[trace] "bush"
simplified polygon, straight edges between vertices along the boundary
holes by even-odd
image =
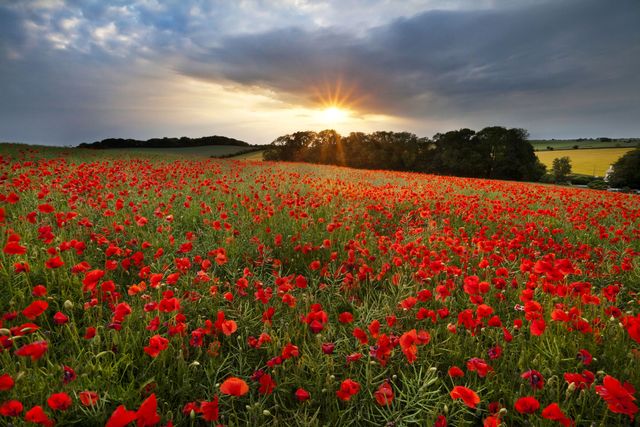
[[[619,159],[613,164],[613,171],[608,178],[610,185],[614,187],[623,187],[627,186],[631,188],[640,188],[640,149],[636,149],[627,153]]]
[[[595,179],[590,182],[586,185],[591,189],[601,190],[605,190],[608,189],[608,185],[604,180],[600,179]]]
[[[591,182],[595,180],[595,178],[591,176],[585,175],[570,175],[569,179],[573,185],[587,185]]]

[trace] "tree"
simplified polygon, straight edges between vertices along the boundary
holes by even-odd
[[[552,165],[552,173],[556,182],[562,182],[566,180],[572,169],[571,166],[571,161],[569,157],[565,156],[566,157],[556,158],[554,159]]]
[[[489,155],[487,177],[497,179],[527,181],[537,181],[546,173],[546,168],[538,159],[531,144],[528,140],[528,134],[526,130],[517,128],[507,128],[496,126],[484,128],[476,134],[475,138],[487,147]]]
[[[627,153],[619,159],[613,164],[613,170],[609,177],[609,184],[615,187],[621,187],[640,188],[640,149],[635,149]]]

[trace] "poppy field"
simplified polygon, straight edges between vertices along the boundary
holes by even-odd
[[[640,198],[632,195],[519,183],[299,164],[118,154],[114,151],[64,150],[15,146],[0,153],[0,287],[0,425],[157,426],[176,425],[434,426],[495,425],[625,426],[637,424],[640,369]]]

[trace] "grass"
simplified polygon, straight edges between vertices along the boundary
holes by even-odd
[[[59,425],[103,425],[121,404],[134,411],[153,394],[162,425],[207,425],[199,404],[218,400],[218,422],[225,425],[432,426],[439,415],[447,418],[449,425],[480,425],[493,414],[507,425],[558,425],[542,417],[542,409],[555,402],[579,426],[629,426],[630,416],[613,412],[596,391],[609,375],[640,389],[640,343],[632,328],[640,310],[640,216],[637,196],[531,184],[290,163],[254,162],[143,152],[58,149],[3,145],[0,166],[0,224],[0,285],[0,375],[7,374],[16,384],[0,392],[0,407],[13,399],[25,405],[17,418],[0,416],[0,425],[23,425],[26,411],[38,405]],[[247,382],[250,391],[240,397],[224,394],[219,385],[231,376]],[[465,386],[478,393],[481,402],[473,409],[449,394],[455,386]],[[577,391],[564,374],[592,371],[595,384]],[[45,340],[48,350],[33,360],[15,353],[20,347]],[[518,413],[514,403],[523,396],[534,396],[542,406],[532,414]],[[47,402],[52,393],[68,393],[73,403],[67,410],[53,410]],[[337,393],[348,378],[361,386],[348,401],[338,397]],[[394,396],[389,405],[378,404],[375,392],[387,382]],[[520,376],[533,368],[546,379],[539,390]],[[156,334],[169,341],[154,357],[146,349]],[[97,404],[84,406],[77,397],[85,390],[98,393]],[[73,367],[78,377],[65,385],[62,366]],[[42,314],[28,311],[36,300],[48,303]],[[276,384],[267,391],[257,377],[267,374]],[[588,365],[575,356],[584,349],[595,357]],[[307,402],[294,397],[300,387],[311,393]],[[93,269],[105,272],[95,283],[88,280]],[[450,377],[451,366],[461,367],[463,377]],[[270,338],[258,346],[252,339],[263,334]],[[96,337],[85,338],[87,328],[96,328]],[[326,342],[336,346],[332,353],[322,351]],[[478,374],[477,365],[488,365],[486,374]],[[69,319],[57,323],[58,311]]]
[[[232,159],[237,160],[263,161],[263,151],[254,151],[256,152],[245,153],[239,154],[231,157]]]
[[[547,151],[549,146],[556,150],[567,150],[574,149],[575,145],[581,149],[618,148],[634,148],[640,145],[640,138],[625,138],[623,139],[614,139],[610,141],[586,140],[530,140],[530,142],[536,151]]]
[[[571,160],[573,173],[597,176],[603,176],[611,164],[615,163],[618,159],[626,153],[632,150],[632,148],[607,148],[603,149],[560,150],[537,152],[535,153],[541,161],[551,170],[553,159],[568,156]]]
[[[168,148],[135,148],[117,149],[117,151],[124,153],[148,155],[150,154],[161,155],[165,154],[185,156],[192,156],[205,157],[229,155],[247,150],[250,147],[238,146],[227,146],[221,145],[219,146],[185,147],[181,148],[172,147]]]

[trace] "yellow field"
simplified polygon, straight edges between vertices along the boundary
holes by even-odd
[[[633,149],[631,148],[606,148],[602,149],[588,149],[566,150],[542,151],[536,153],[541,162],[547,166],[550,170],[554,159],[566,156],[571,159],[572,169],[573,173],[599,176],[603,176],[611,164],[612,164],[622,156]]]

